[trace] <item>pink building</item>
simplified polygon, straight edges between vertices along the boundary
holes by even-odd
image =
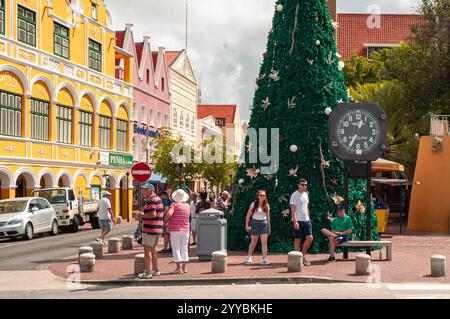
[[[116,46],[133,55],[135,59],[135,68],[133,72],[134,82],[134,103],[132,120],[134,124],[133,149],[135,162],[151,162],[152,143],[157,134],[158,130],[163,127],[169,127],[170,123],[170,110],[171,96],[168,84],[169,82],[164,48],[159,47],[157,51],[152,51],[150,44],[150,37],[144,37],[142,42],[135,43],[132,28],[133,24],[127,24],[125,31],[116,31]],[[122,80],[124,69],[123,60],[116,60],[116,77]]]

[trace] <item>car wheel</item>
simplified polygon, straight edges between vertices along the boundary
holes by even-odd
[[[51,236],[55,236],[57,235],[59,230],[58,228],[58,224],[56,220],[53,220],[52,225],[52,227],[50,233]]]
[[[79,221],[78,216],[74,216],[73,220],[73,224],[71,225],[70,230],[71,232],[76,233],[78,231],[79,227]]]
[[[25,232],[23,236],[24,239],[27,240],[32,240],[34,232],[33,227],[31,223],[27,223],[26,227],[25,228]]]

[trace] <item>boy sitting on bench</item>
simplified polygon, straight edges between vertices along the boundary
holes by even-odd
[[[345,214],[345,209],[341,207],[338,207],[338,218],[335,218],[332,223],[331,231],[325,228],[321,230],[324,235],[327,236],[330,242],[330,256],[327,262],[336,262],[335,255],[336,244],[341,244],[347,241],[349,236],[353,231],[353,224],[351,218]]]

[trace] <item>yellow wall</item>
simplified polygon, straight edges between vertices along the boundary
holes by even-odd
[[[420,144],[415,172],[414,180],[416,183],[413,187],[411,197],[408,221],[408,231],[439,232],[449,233],[450,206],[450,136],[443,136],[443,152],[432,152],[433,137],[429,136],[425,136],[420,138]]]

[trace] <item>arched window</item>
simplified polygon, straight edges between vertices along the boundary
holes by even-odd
[[[190,121],[189,115],[186,115],[186,119],[185,126],[186,124],[186,129],[189,129]]]
[[[180,127],[183,127],[184,125],[184,115],[183,110],[180,115]]]
[[[176,126],[177,126],[178,118],[177,114],[177,110],[175,108],[173,111],[173,125]]]
[[[191,131],[194,132],[195,130],[195,118],[193,117],[191,121]]]

